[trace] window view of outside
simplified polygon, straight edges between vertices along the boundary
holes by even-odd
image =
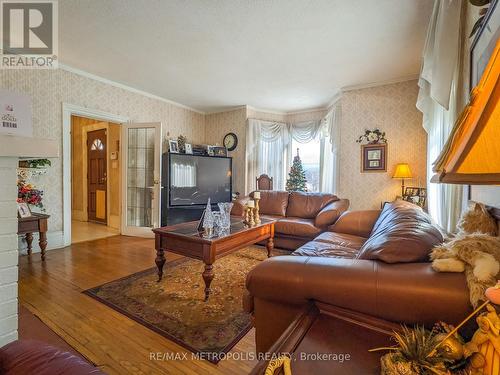
[[[298,147],[299,153],[305,173],[307,182],[306,186],[309,192],[318,192],[320,188],[320,158],[321,150],[320,139],[306,143],[300,143],[294,140],[292,142],[292,159],[296,154]]]

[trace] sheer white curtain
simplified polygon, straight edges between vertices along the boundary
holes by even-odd
[[[321,147],[320,170],[320,191],[323,192],[336,194],[338,192],[339,180],[339,163],[340,157],[339,153],[340,137],[341,115],[341,102],[339,97],[323,120],[323,129],[324,135],[322,138]]]
[[[247,173],[246,194],[255,190],[255,182],[257,177],[264,173],[273,177],[274,190],[284,190],[286,182],[286,172],[288,165],[288,160],[290,137],[288,125],[283,123],[264,121],[253,119],[249,119],[247,129],[247,148],[246,155]]]
[[[323,119],[319,120],[300,122],[291,124],[265,121],[249,118],[247,126],[247,137],[246,160],[247,172],[246,193],[255,190],[255,181],[258,176],[264,173],[273,177],[274,189],[279,190],[284,190],[288,173],[293,157],[292,140],[302,143],[306,143],[320,139],[320,183],[320,192],[336,193],[338,186],[338,154],[340,138],[340,101],[338,100]]]
[[[463,191],[462,186],[430,183],[430,179],[433,174],[432,165],[438,156],[450,133],[457,115],[457,84],[461,73],[460,54],[461,18],[462,0],[436,0],[427,33],[424,49],[422,67],[419,82],[420,89],[416,107],[423,113],[423,125],[428,134],[427,161],[428,199],[429,212],[440,225],[450,231],[454,231],[461,212]]]
[[[307,143],[316,139],[320,136],[321,129],[324,121],[320,120],[301,122],[289,124],[290,130],[291,135],[294,140],[300,143]]]

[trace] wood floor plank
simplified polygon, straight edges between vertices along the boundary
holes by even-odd
[[[121,236],[117,236],[73,245],[64,249],[49,251],[45,262],[41,262],[37,253],[31,257],[24,256],[20,258],[19,298],[21,303],[91,362],[96,363],[106,374],[237,374],[246,374],[255,366],[256,361],[244,358],[246,353],[255,353],[254,333],[253,329],[230,351],[239,355],[242,360],[225,359],[215,365],[203,360],[191,359],[191,352],[88,296],[84,295],[82,291],[154,266],[154,240]],[[189,360],[151,360],[150,355],[157,352],[164,353],[186,353]],[[179,257],[175,255],[167,254],[167,262]]]

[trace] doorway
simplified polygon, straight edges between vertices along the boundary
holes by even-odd
[[[87,203],[88,221],[101,223],[107,225],[106,207],[107,197],[107,163],[106,159],[107,141],[107,129],[88,131],[87,136],[87,188],[88,194]]]
[[[71,120],[71,207],[71,243],[86,241],[112,236],[120,234],[120,228],[121,206],[120,201],[121,189],[120,185],[121,171],[119,156],[121,136],[121,124],[72,115]]]

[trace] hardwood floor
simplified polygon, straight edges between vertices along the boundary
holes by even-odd
[[[19,300],[25,306],[80,353],[108,374],[248,374],[257,361],[226,359],[215,365],[203,360],[168,360],[162,361],[150,360],[150,353],[156,352],[167,353],[186,353],[190,359],[190,352],[165,338],[80,292],[84,290],[154,266],[154,240],[121,236],[117,236],[88,242],[79,243],[63,249],[48,251],[45,263],[41,262],[40,257],[36,254],[30,258],[24,256],[20,258]],[[241,357],[255,351],[253,329],[230,351]],[[177,255],[167,254],[167,261],[175,259]]]
[[[119,235],[120,231],[103,224],[96,223],[90,222],[85,222],[73,220],[72,222],[71,243],[74,244],[81,242],[89,241],[104,238]]]

